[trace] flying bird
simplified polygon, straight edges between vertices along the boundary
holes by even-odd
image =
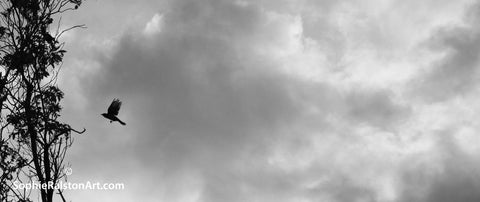
[[[100,114],[111,121],[109,122],[111,123],[115,121],[118,121],[120,124],[125,125],[127,125],[116,116],[120,113],[119,112],[122,102],[118,99],[114,99],[108,108],[108,109],[107,113]]]

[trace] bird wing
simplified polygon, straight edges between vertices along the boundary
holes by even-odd
[[[110,105],[107,112],[109,113],[107,114],[111,114],[117,116],[119,113],[120,108],[122,103],[118,99],[114,99]]]

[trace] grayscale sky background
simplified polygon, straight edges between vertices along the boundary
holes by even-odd
[[[123,182],[127,189],[120,191],[71,190],[64,193],[73,201],[129,202],[330,202],[427,202],[480,201],[480,75],[479,68],[480,40],[480,2],[472,0],[310,0],[87,0],[78,11],[63,16],[63,26],[86,24],[89,29],[77,29],[64,35],[67,53],[58,84],[66,93],[62,118],[77,128],[87,128],[86,134],[78,136],[68,156],[74,174],[67,179],[71,182]],[[127,125],[111,124],[101,116],[114,97],[124,101],[119,116]]]

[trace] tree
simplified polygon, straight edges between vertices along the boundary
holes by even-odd
[[[1,106],[0,117],[0,131],[1,135],[0,144],[0,170],[0,201],[30,201],[29,196],[32,192],[23,192],[12,188],[12,182],[17,181],[34,181],[40,184],[48,184],[53,185],[39,191],[42,202],[52,202],[56,191],[61,194],[61,190],[55,190],[54,186],[64,178],[64,160],[67,150],[73,144],[72,133],[82,133],[86,130],[76,131],[69,125],[58,120],[61,109],[60,102],[65,94],[55,84],[65,52],[64,44],[59,42],[59,37],[65,32],[71,29],[83,26],[76,26],[60,31],[60,16],[65,12],[77,9],[81,5],[81,0],[2,0],[0,4],[0,67],[0,102]],[[54,22],[58,23],[56,30],[51,30]]]

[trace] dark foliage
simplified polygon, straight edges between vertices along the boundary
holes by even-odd
[[[67,150],[73,142],[71,136],[72,132],[82,133],[73,129],[67,124],[59,121],[61,109],[60,102],[64,95],[55,83],[63,58],[66,52],[63,48],[63,43],[59,42],[59,37],[66,31],[80,26],[75,26],[65,30],[51,31],[54,24],[60,25],[59,16],[65,12],[76,9],[81,5],[81,0],[1,0],[0,5],[0,101],[1,106],[0,117],[0,171],[0,201],[30,201],[30,193],[12,189],[12,184],[15,180],[19,182],[56,183],[63,179],[64,160]],[[40,190],[41,200],[45,202],[52,202],[55,190],[49,188]]]

